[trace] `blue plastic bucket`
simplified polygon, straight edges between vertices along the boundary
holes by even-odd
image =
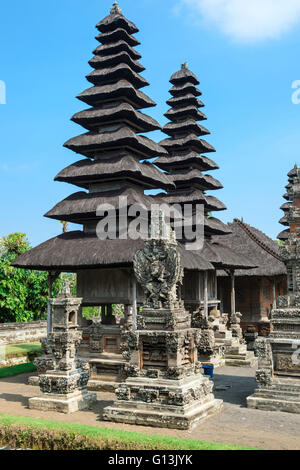
[[[207,366],[203,366],[204,374],[205,375],[210,377],[213,378],[214,374],[214,366],[212,365],[205,365]]]

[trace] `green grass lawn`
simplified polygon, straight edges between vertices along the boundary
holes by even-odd
[[[21,364],[13,366],[0,368],[0,379],[3,378],[10,377],[22,374],[36,371],[36,366],[32,363],[23,363],[25,364]]]
[[[102,449],[135,449],[176,450],[250,450],[249,448],[208,442],[144,434],[136,432],[131,432],[71,423],[65,423],[25,417],[19,417],[0,414],[0,437],[4,430],[8,437],[11,429],[16,430],[20,429],[22,434],[21,443],[24,436],[37,436],[33,438],[39,441],[39,437],[46,433],[49,436],[56,436],[56,442],[60,442],[59,437],[62,432],[65,438],[61,438],[61,442],[72,442],[65,437],[71,434],[74,441],[80,437],[88,440],[92,443],[98,442]],[[27,441],[27,446],[31,443]]]
[[[42,351],[40,342],[34,342],[32,343],[17,344],[9,345],[5,346],[5,358],[19,357],[27,355],[31,353],[41,353]]]

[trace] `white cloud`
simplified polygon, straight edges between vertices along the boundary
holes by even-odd
[[[200,18],[209,24],[217,26],[221,31],[235,40],[245,42],[257,42],[262,40],[275,38],[288,31],[300,22],[300,0],[181,0],[181,6],[187,6],[200,14]]]

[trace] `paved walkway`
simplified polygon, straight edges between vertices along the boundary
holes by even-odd
[[[185,431],[145,427],[111,423],[102,421],[103,408],[113,403],[114,395],[109,393],[99,393],[97,402],[92,410],[79,412],[69,415],[65,415],[55,412],[42,412],[29,409],[27,405],[28,398],[39,395],[39,388],[27,385],[29,374],[0,380],[0,413],[22,416],[77,423],[131,431],[137,431],[143,433],[178,437],[208,441],[227,444],[234,444],[256,448],[284,450],[300,450],[300,415],[278,412],[269,412],[249,409],[245,407],[246,397],[252,394],[255,387],[255,371],[251,369],[226,367],[216,370],[214,381],[217,389],[215,396],[224,400],[224,408],[222,412],[202,422],[191,431]]]

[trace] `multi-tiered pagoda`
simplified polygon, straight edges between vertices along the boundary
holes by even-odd
[[[164,126],[163,131],[170,137],[160,142],[161,146],[168,151],[168,156],[162,155],[154,162],[158,167],[167,172],[171,181],[175,184],[175,188],[168,191],[167,195],[161,195],[169,204],[192,205],[194,214],[197,203],[204,207],[204,245],[200,253],[217,268],[231,270],[232,280],[232,299],[234,295],[234,284],[233,271],[237,268],[244,269],[254,267],[248,259],[236,253],[220,241],[213,240],[213,235],[225,235],[230,233],[230,229],[218,219],[212,216],[212,212],[226,210],[225,205],[217,198],[207,194],[207,191],[222,189],[221,183],[210,175],[203,172],[219,169],[217,164],[209,158],[201,154],[216,152],[214,148],[203,137],[211,133],[201,123],[207,119],[201,110],[205,106],[199,98],[203,94],[197,87],[200,83],[194,73],[189,70],[185,62],[179,71],[172,75],[170,81],[173,86],[170,90],[172,97],[166,103],[171,107],[165,115],[170,121]],[[208,274],[208,279],[199,278],[201,298],[205,297],[205,291],[207,291],[207,300],[205,310],[218,308],[217,281],[215,272]],[[196,282],[187,276],[184,285],[184,299],[187,307],[195,305],[195,296],[187,286]],[[181,241],[185,246],[188,241],[183,237]],[[192,224],[194,229],[197,222],[194,217]],[[235,309],[233,300],[232,313]]]
[[[216,163],[201,154],[215,152],[214,148],[202,138],[210,133],[206,128],[198,123],[204,121],[206,117],[201,110],[205,106],[198,98],[202,93],[197,87],[199,83],[198,79],[188,68],[186,63],[183,63],[181,70],[172,75],[170,81],[173,86],[170,91],[172,98],[166,102],[171,107],[165,115],[171,121],[163,127],[163,131],[170,137],[159,143],[168,151],[168,156],[162,156],[155,161],[156,165],[169,173],[169,177],[175,184],[176,188],[170,190],[165,199],[171,203],[186,204],[203,204],[205,212],[204,228],[206,236],[225,234],[230,233],[228,227],[219,220],[211,216],[211,212],[225,210],[225,205],[215,197],[205,194],[209,190],[217,190],[223,187],[220,182],[211,176],[202,172],[219,169]]]
[[[296,163],[294,167],[288,174],[288,184],[285,188],[287,190],[283,197],[287,201],[279,208],[284,212],[284,216],[279,220],[279,223],[286,227],[290,227],[289,218],[289,215],[292,215],[293,209],[297,207],[300,208],[300,204],[299,197],[294,190],[295,185],[294,184],[295,178],[299,177],[298,176],[299,170]],[[279,233],[277,238],[282,241],[285,242],[289,239],[290,228],[288,228]],[[291,231],[295,231],[295,224],[291,224]]]
[[[94,70],[86,76],[91,86],[77,97],[89,107],[73,116],[72,120],[84,128],[85,132],[65,143],[65,147],[84,157],[64,169],[54,179],[74,185],[82,189],[59,203],[45,215],[49,218],[71,222],[82,226],[82,230],[67,232],[53,238],[24,254],[15,261],[14,266],[49,271],[49,291],[51,295],[51,283],[59,272],[77,272],[77,296],[83,298],[83,306],[102,306],[109,317],[101,327],[97,324],[83,338],[88,338],[86,346],[96,360],[92,375],[99,375],[99,354],[104,352],[120,354],[121,349],[120,330],[113,323],[112,304],[123,304],[126,312],[137,312],[137,305],[143,303],[144,294],[136,283],[133,268],[133,261],[136,251],[144,248],[143,236],[149,233],[141,233],[141,239],[129,238],[124,216],[120,224],[117,217],[116,234],[109,226],[99,234],[99,224],[107,215],[105,207],[121,209],[128,223],[135,219],[135,214],[127,215],[127,210],[136,204],[149,210],[152,203],[157,204],[157,200],[144,194],[144,190],[155,189],[171,190],[175,185],[167,176],[148,161],[156,157],[168,155],[167,149],[141,134],[160,129],[160,124],[140,110],[155,106],[154,102],[140,90],[149,84],[140,74],[145,69],[138,60],[142,57],[134,48],[140,44],[135,35],[139,29],[123,15],[116,1],[109,15],[97,24],[98,33],[97,39],[101,44],[96,49],[90,63]],[[198,254],[192,254],[179,245],[182,265],[187,270],[213,270],[213,266]],[[110,232],[109,237],[105,239],[105,231]]]

